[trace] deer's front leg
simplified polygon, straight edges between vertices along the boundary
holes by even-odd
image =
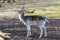
[[[30,36],[31,36],[31,26],[27,24],[27,37]]]

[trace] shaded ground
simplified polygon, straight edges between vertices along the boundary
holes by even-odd
[[[0,30],[4,31],[2,32],[8,32],[13,34],[11,35],[13,39],[14,40],[60,40],[60,23],[60,19],[49,19],[50,23],[51,24],[46,24],[47,28],[48,36],[47,37],[43,37],[40,39],[38,38],[39,34],[39,28],[35,26],[36,27],[32,26],[32,36],[27,38],[26,35],[26,26],[24,25],[20,22],[19,23],[19,19],[8,19],[10,20],[4,19],[6,20],[0,20]],[[59,32],[57,32],[57,28],[59,31]]]

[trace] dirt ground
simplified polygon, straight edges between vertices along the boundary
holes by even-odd
[[[0,21],[0,30],[4,32],[12,33],[13,34],[9,36],[11,36],[13,40],[60,40],[60,19],[49,19],[50,23],[50,24],[47,23],[46,25],[47,29],[47,33],[48,33],[47,37],[44,37],[44,36],[41,38],[40,39],[38,38],[39,34],[39,28],[36,26],[32,26],[32,36],[28,37],[26,37],[26,31],[27,33],[26,28],[26,26],[21,23],[17,17],[16,18],[12,18],[12,19],[5,18],[1,20]],[[58,33],[57,31],[58,28]]]
[[[18,19],[11,19],[9,20],[4,20],[0,21],[0,30],[4,31],[2,32],[7,32],[12,33],[11,38],[12,36],[13,40],[60,40],[60,30],[59,32],[60,28],[59,30],[60,26],[59,23],[60,25],[60,20],[59,22],[60,19],[59,19],[55,20],[57,19],[53,20],[48,20],[52,23],[46,25],[47,27],[48,36],[47,37],[43,37],[40,39],[38,38],[39,34],[39,28],[35,26],[36,27],[32,26],[32,36],[30,37],[26,37],[26,26],[21,23],[20,23]],[[58,28],[58,33],[57,31]]]

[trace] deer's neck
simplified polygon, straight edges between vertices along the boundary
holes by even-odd
[[[21,14],[21,18],[25,17],[24,16],[24,14]]]

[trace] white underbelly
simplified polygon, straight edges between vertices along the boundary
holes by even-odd
[[[37,22],[35,21],[29,21],[29,24],[32,25],[37,25]]]
[[[45,21],[41,21],[37,22],[38,21],[29,21],[30,26],[31,25],[41,25],[39,26],[45,25]],[[40,24],[38,24],[38,23],[39,23]]]

